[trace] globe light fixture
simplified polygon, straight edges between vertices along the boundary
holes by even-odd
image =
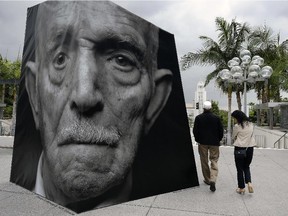
[[[251,57],[251,53],[248,49],[243,49],[240,53],[239,57],[235,57],[228,61],[227,64],[230,69],[224,69],[219,72],[218,75],[222,80],[231,83],[244,84],[244,88],[243,93],[244,101],[243,105],[244,109],[244,113],[247,114],[247,82],[252,83],[259,81],[264,81],[269,79],[273,72],[273,69],[269,66],[260,67],[264,65],[264,59],[258,55]]]

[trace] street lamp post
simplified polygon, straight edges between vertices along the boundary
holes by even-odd
[[[224,69],[219,72],[218,75],[223,81],[233,84],[233,83],[240,84],[244,84],[243,96],[244,100],[243,104],[244,112],[247,116],[247,82],[252,83],[259,81],[267,81],[270,77],[273,71],[270,66],[266,66],[262,67],[264,64],[264,59],[258,55],[251,57],[251,52],[248,50],[241,50],[239,57],[235,57],[227,62],[227,64],[230,69]],[[231,114],[232,113],[228,112],[228,134],[227,140],[231,135],[231,121]],[[231,144],[229,139],[227,144]]]

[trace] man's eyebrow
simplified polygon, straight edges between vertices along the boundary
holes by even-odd
[[[47,43],[48,52],[52,52],[58,48],[60,46],[66,45],[68,46],[70,45],[72,40],[73,40],[72,29],[68,27],[68,28],[59,29],[55,29],[55,33],[53,33],[52,40],[49,41],[49,43]],[[52,28],[52,32],[54,32],[53,30]]]
[[[126,36],[114,35],[108,34],[106,37],[99,41],[95,42],[97,49],[104,51],[108,49],[122,49],[130,51],[134,53],[138,58],[142,60],[144,57],[146,51],[146,47],[143,45],[142,45],[133,38],[130,36]]]

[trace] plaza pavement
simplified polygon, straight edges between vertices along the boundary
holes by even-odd
[[[233,159],[233,147],[220,147],[219,173],[218,180],[216,185],[217,189],[214,193],[210,191],[208,186],[203,183],[197,148],[197,146],[193,146],[197,167],[200,186],[138,200],[96,210],[86,212],[78,215],[85,216],[90,216],[94,215],[105,216],[207,216],[228,216],[232,215],[241,216],[288,216],[288,150],[260,149],[255,149],[254,158],[251,166],[253,183],[255,192],[251,194],[240,195],[235,192],[236,186],[236,172]],[[9,182],[12,154],[12,149],[13,137],[0,137],[0,216],[16,216],[21,215],[25,216],[54,215],[75,215],[75,213],[44,198],[18,186]]]

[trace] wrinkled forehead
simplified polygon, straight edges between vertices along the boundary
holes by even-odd
[[[36,27],[36,39],[40,45],[47,43],[52,40],[57,39],[57,36],[64,32],[68,32],[75,38],[79,37],[86,38],[93,40],[107,36],[113,37],[113,35],[119,35],[124,40],[134,43],[142,49],[147,51],[154,55],[157,53],[158,45],[158,28],[152,24],[109,1],[62,1],[47,1],[39,5]]]

